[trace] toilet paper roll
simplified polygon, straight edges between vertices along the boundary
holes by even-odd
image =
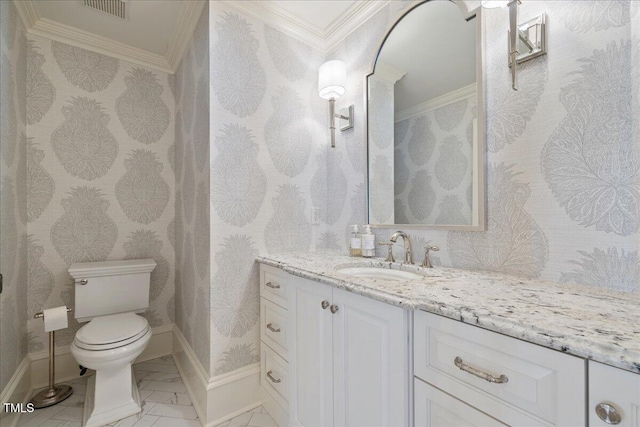
[[[55,331],[61,329],[68,328],[67,306],[61,306],[55,308],[47,309],[43,310],[44,329],[46,333],[47,332]]]

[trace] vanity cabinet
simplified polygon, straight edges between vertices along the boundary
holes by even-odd
[[[409,386],[410,370],[408,350],[409,313],[401,308],[359,296],[355,294],[301,278],[292,276],[289,283],[288,304],[290,327],[289,340],[290,369],[289,373],[290,391],[289,404],[290,426],[403,426],[409,423]]]
[[[613,425],[624,427],[640,427],[640,374],[633,373],[599,363],[590,361],[589,366],[589,425],[593,427],[601,427]]]
[[[458,417],[466,423],[484,425],[541,426],[586,426],[586,360],[446,318],[418,310],[414,315],[415,426],[432,426],[449,425],[447,420]],[[492,418],[490,423],[485,416]]]

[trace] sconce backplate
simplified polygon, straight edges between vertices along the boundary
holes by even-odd
[[[353,128],[354,105],[351,105],[347,108],[342,108],[339,113],[341,117],[339,118],[340,122],[340,130],[343,131]]]
[[[546,32],[546,16],[544,13],[518,26],[519,34],[517,50],[518,50],[517,63],[519,64],[547,53]],[[510,40],[508,36],[508,52],[512,52]],[[509,58],[509,67],[511,67],[511,61]]]

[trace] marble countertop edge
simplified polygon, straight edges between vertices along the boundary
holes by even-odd
[[[277,268],[296,276],[315,281],[360,295],[410,310],[421,310],[440,315],[491,331],[556,350],[568,354],[619,368],[640,374],[640,351],[625,348],[615,341],[615,337],[611,337],[611,342],[606,342],[602,335],[594,338],[577,334],[571,336],[554,329],[556,322],[549,322],[550,327],[540,324],[529,324],[493,313],[479,302],[476,307],[469,307],[473,302],[453,305],[438,299],[438,291],[447,290],[447,277],[428,277],[431,292],[436,285],[441,286],[429,295],[416,298],[409,293],[405,295],[396,288],[384,289],[390,282],[364,279],[368,282],[363,284],[360,278],[341,277],[334,267],[318,268],[314,265],[302,266],[307,260],[301,260],[295,264],[281,259],[291,255],[283,255],[261,256],[257,258],[258,262]],[[577,285],[525,279],[506,276],[511,281],[523,285],[518,290],[524,293],[540,292],[532,284],[546,284],[555,287],[551,290],[580,298],[581,292],[589,291],[596,298],[626,299],[639,300],[638,296]],[[340,257],[332,254],[328,264],[335,265],[336,259],[350,265],[382,265],[386,263],[379,259],[355,259],[344,256]],[[459,270],[466,276],[477,274],[479,284],[493,273]],[[455,274],[456,270],[450,269],[441,269],[442,274]],[[632,332],[632,338],[640,339],[640,329]],[[399,266],[404,270],[420,270],[414,266]],[[323,257],[315,253],[314,257]],[[411,286],[405,282],[402,286]]]

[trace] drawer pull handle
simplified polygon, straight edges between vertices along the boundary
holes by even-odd
[[[278,379],[273,376],[271,370],[269,370],[266,374],[269,379],[274,383],[280,383],[281,381],[281,379]]]
[[[508,377],[503,374],[496,378],[490,374],[474,368],[464,363],[460,357],[455,357],[454,362],[455,366],[462,370],[475,376],[491,383],[503,384],[508,382]]]
[[[615,406],[611,404],[603,403],[598,403],[595,408],[596,413],[601,420],[608,424],[615,425],[619,424],[622,420],[619,412]]]
[[[270,282],[268,282],[264,285],[266,286],[273,289],[280,289],[280,285],[276,284],[277,285],[274,285]]]
[[[266,326],[269,330],[275,333],[278,333],[282,330],[279,328],[274,328],[272,325],[272,323],[268,323]]]
[[[325,309],[329,307],[330,303],[326,300],[325,300],[321,302],[321,305],[322,309]]]
[[[339,309],[340,308],[336,305],[331,305],[330,310],[332,314],[335,314]]]

